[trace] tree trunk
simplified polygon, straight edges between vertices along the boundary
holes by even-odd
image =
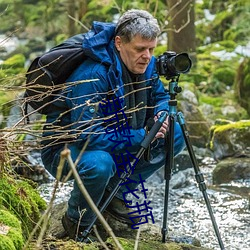
[[[76,14],[76,5],[75,0],[69,0],[67,4],[68,15],[70,16],[68,20],[69,20],[68,23],[68,32],[69,36],[72,36],[76,34],[76,21],[73,19],[77,19]]]
[[[185,52],[189,53],[189,54],[193,61],[197,60],[196,59],[196,49],[195,26],[195,9],[194,11],[195,0],[182,0],[178,1],[174,0],[167,0],[168,7],[169,11],[168,37],[168,50],[171,50],[177,53]]]
[[[85,14],[86,14],[88,9],[87,6],[88,5],[87,0],[80,0],[79,2],[79,6],[78,17],[80,21]]]

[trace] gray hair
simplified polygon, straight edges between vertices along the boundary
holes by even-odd
[[[143,38],[148,40],[152,40],[156,38],[160,33],[160,29],[157,20],[148,12],[144,10],[137,10],[133,9],[126,12],[120,17],[116,26],[116,36],[120,36],[126,43],[131,41],[132,39],[135,35],[139,35]]]

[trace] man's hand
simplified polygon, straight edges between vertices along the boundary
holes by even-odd
[[[168,116],[167,117],[163,123],[161,127],[157,133],[155,137],[155,139],[164,138],[165,138],[166,133],[169,131],[169,127]],[[155,122],[157,121],[163,111],[162,111],[158,113],[157,114],[154,118]]]

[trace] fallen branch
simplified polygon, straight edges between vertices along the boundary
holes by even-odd
[[[106,221],[96,206],[85,187],[75,167],[75,165],[71,157],[71,154],[69,149],[64,149],[61,153],[61,158],[63,159],[67,159],[68,162],[71,169],[73,173],[74,178],[77,183],[80,190],[84,196],[90,207],[95,213],[107,232],[113,239],[115,244],[118,248],[120,250],[124,250],[122,246],[120,244],[118,240],[114,234],[111,228]]]

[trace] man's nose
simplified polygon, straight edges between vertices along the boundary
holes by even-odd
[[[144,59],[150,59],[151,58],[151,54],[149,50],[145,50],[142,56]]]

